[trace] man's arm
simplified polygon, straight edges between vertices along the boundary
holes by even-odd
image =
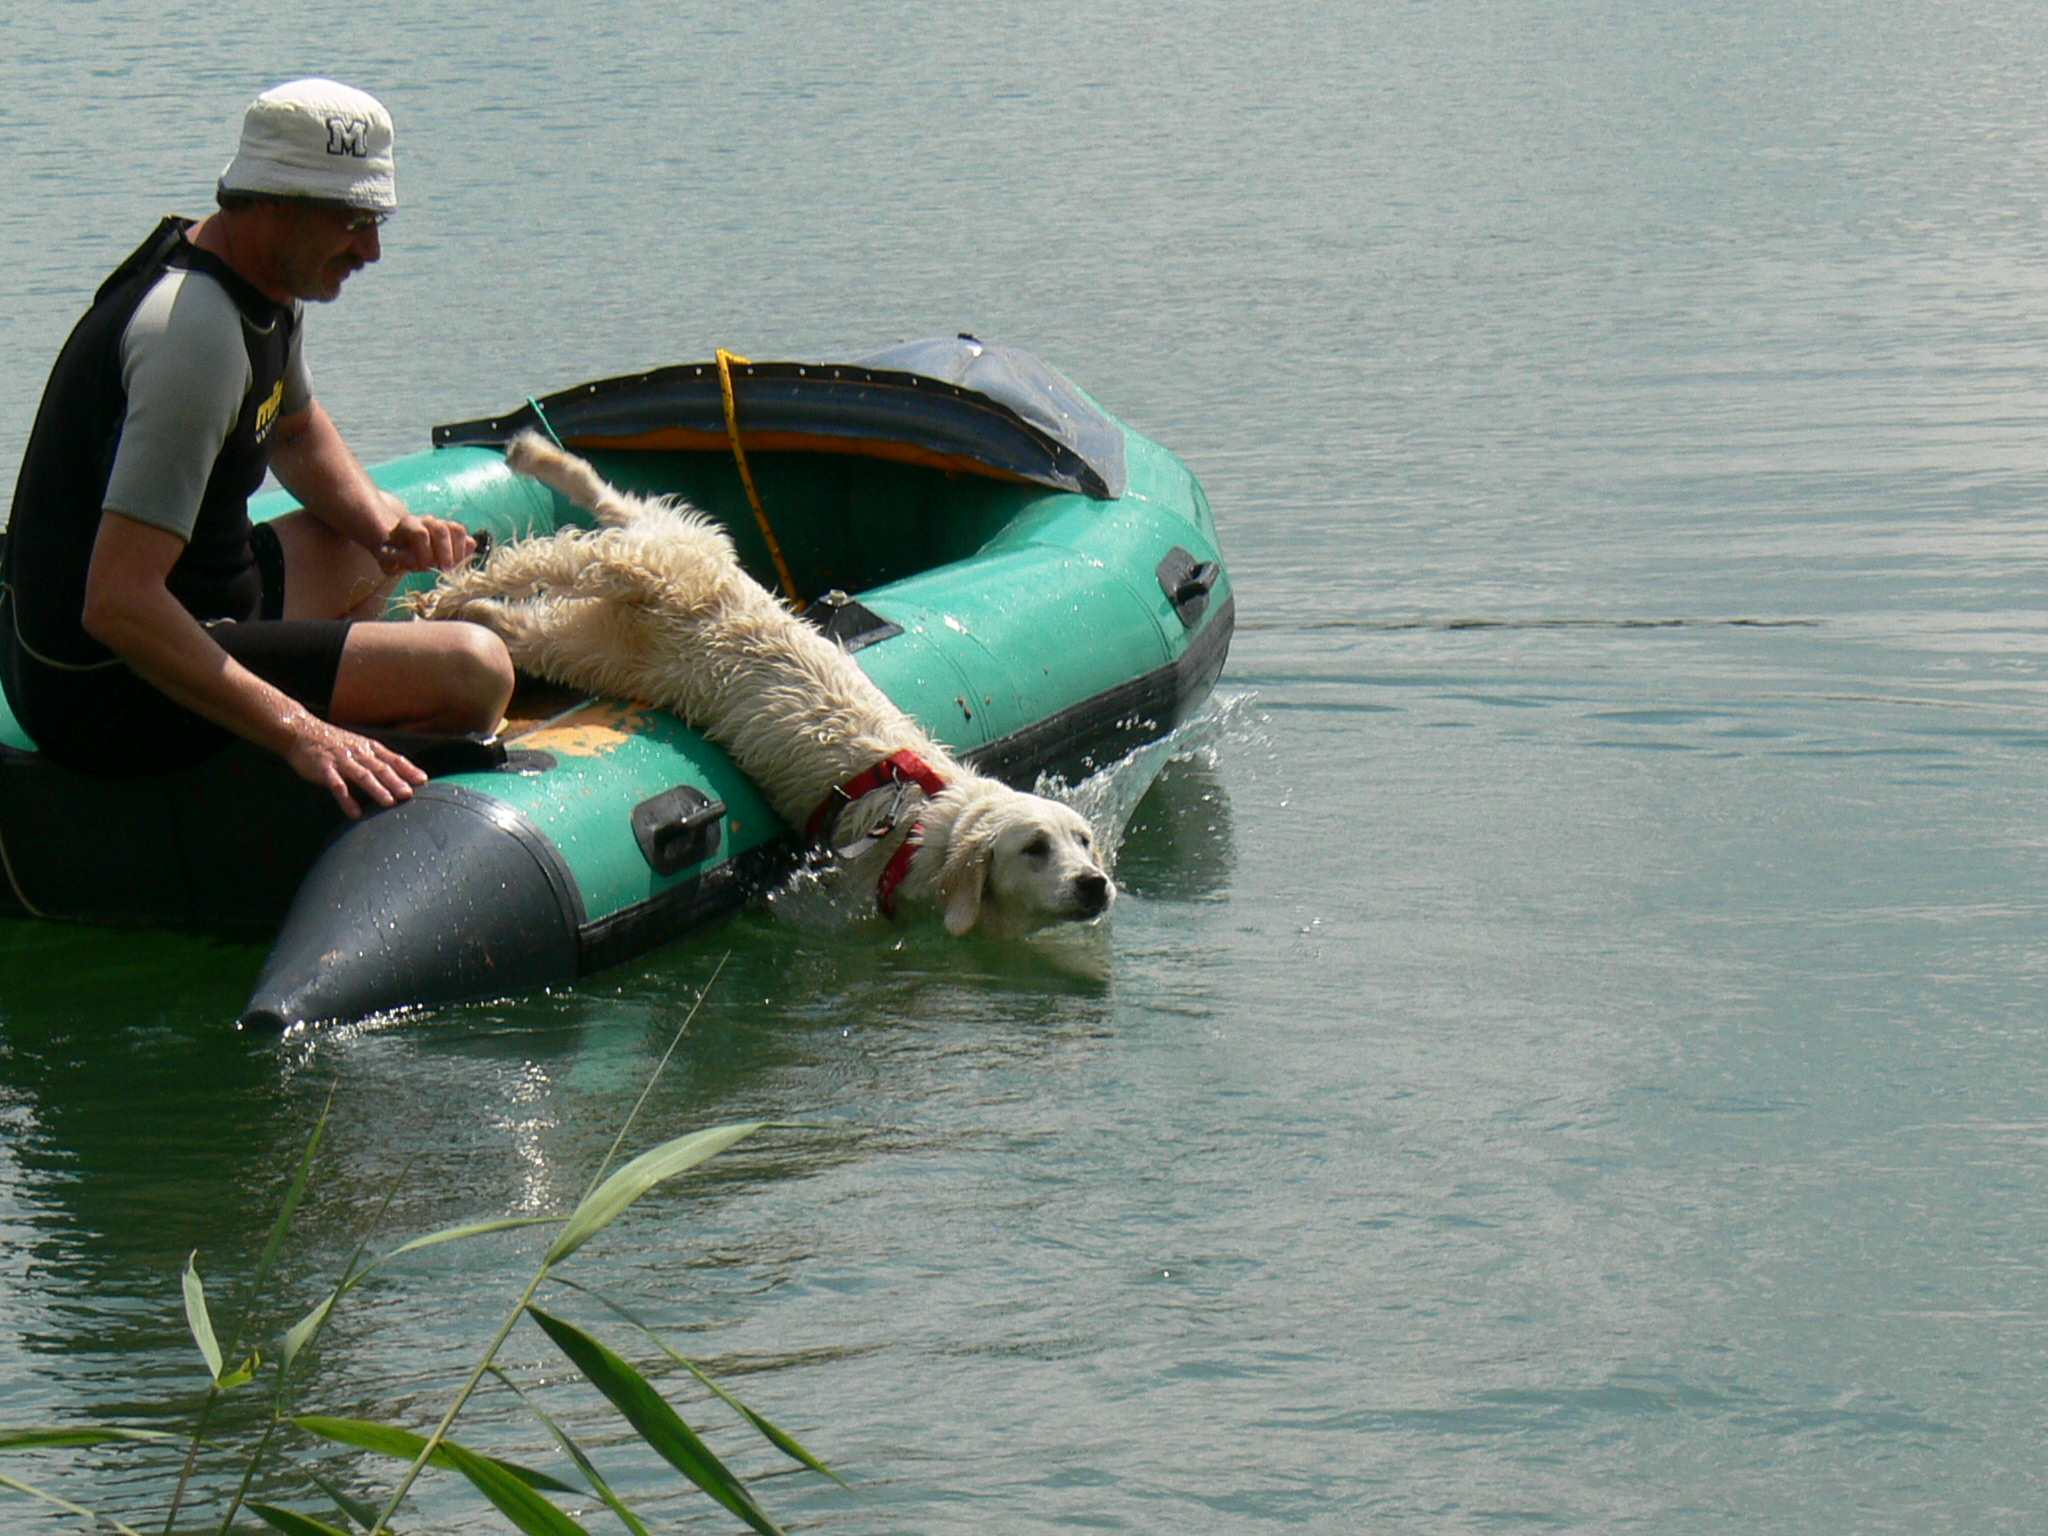
[[[375,486],[317,400],[303,410],[279,421],[270,470],[310,513],[336,533],[374,554],[387,575],[455,566],[475,551],[474,539],[460,523],[412,515],[400,498]]]
[[[103,512],[88,576],[83,623],[87,632],[126,661],[139,675],[184,707],[280,755],[303,777],[328,789],[349,817],[361,815],[351,791],[356,788],[381,807],[406,798],[426,776],[403,757],[378,742],[329,724],[228,656],[169,591],[165,580],[186,546],[177,535],[111,510]]]

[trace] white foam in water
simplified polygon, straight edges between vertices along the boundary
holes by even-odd
[[[1072,785],[1057,775],[1041,775],[1032,787],[1033,792],[1067,804],[1088,818],[1095,831],[1099,858],[1112,876],[1123,836],[1133,814],[1166,764],[1180,758],[1214,752],[1216,742],[1246,730],[1254,696],[1240,692],[1217,692],[1170,734],[1139,748]],[[780,920],[811,930],[830,930],[877,918],[872,889],[837,880],[830,865],[804,865],[761,898],[761,904]]]

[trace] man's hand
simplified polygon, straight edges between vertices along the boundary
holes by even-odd
[[[270,467],[282,485],[299,499],[307,511],[338,536],[371,552],[386,577],[433,569],[452,569],[473,554],[476,542],[461,524],[438,518],[414,516],[401,498],[375,485],[316,401],[296,416],[281,421]]]
[[[414,787],[427,781],[427,775],[404,756],[374,739],[354,733],[304,714],[296,723],[293,742],[282,753],[293,770],[309,781],[327,788],[347,816],[354,820],[363,814],[356,790],[381,808],[411,797]]]
[[[186,545],[177,535],[110,510],[103,514],[89,571],[83,622],[85,629],[176,702],[285,757],[296,773],[330,791],[351,819],[362,814],[355,792],[380,807],[408,798],[427,776],[401,755],[378,742],[323,721],[298,702],[235,663],[167,589],[165,578]]]
[[[386,493],[387,504],[394,505],[402,513],[373,553],[387,577],[431,569],[450,570],[467,560],[477,548],[474,537],[463,524],[444,519],[418,516],[403,510],[404,504]]]

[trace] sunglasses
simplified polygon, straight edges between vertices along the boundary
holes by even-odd
[[[317,210],[338,222],[343,229],[352,234],[382,227],[390,217],[389,212],[362,209],[348,204],[309,198],[277,199],[287,205]]]
[[[335,218],[350,235],[381,228],[390,217],[389,213],[333,204],[318,204]]]

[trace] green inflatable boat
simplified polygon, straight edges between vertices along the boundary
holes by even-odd
[[[1223,666],[1234,620],[1231,593],[1203,490],[1179,458],[1129,429],[1035,356],[963,337],[912,343],[849,362],[749,362],[729,357],[595,382],[534,400],[503,416],[434,428],[433,449],[372,467],[373,477],[420,512],[456,519],[496,542],[546,534],[587,516],[506,466],[501,446],[528,427],[548,432],[627,490],[678,494],[725,521],[754,575],[785,591],[930,733],[981,770],[1027,789],[1047,773],[1074,782],[1170,731],[1204,699]],[[122,781],[69,774],[40,756],[0,700],[0,899],[20,914],[275,937],[242,1024],[275,1029],[494,996],[573,981],[711,921],[788,875],[804,850],[722,751],[673,716],[630,701],[578,698],[537,682],[522,685],[504,733],[489,741],[400,742],[434,777],[408,802],[352,823],[272,756],[240,744],[180,773]],[[251,507],[263,519],[294,505],[273,493]]]

